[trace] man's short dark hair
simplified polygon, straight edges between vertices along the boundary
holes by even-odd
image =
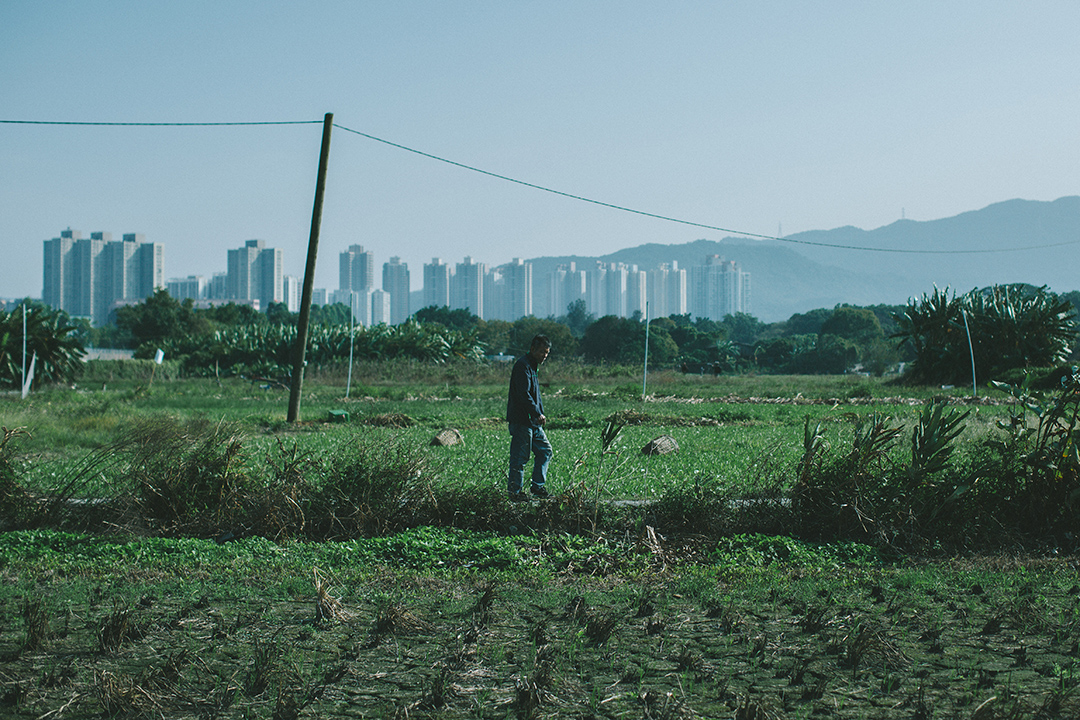
[[[546,335],[540,334],[534,336],[530,345],[530,350],[534,348],[541,347],[551,348],[552,344],[550,340]]]

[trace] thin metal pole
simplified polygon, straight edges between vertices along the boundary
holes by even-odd
[[[287,418],[287,422],[296,422],[299,414],[304,371],[307,339],[321,219],[333,117],[333,113],[325,113],[321,149],[313,208],[307,258],[298,323],[290,397]]]
[[[642,400],[644,402],[646,395],[647,374],[648,362],[649,336],[649,304],[647,300],[645,307],[645,319],[646,331],[644,357],[643,379]]]
[[[976,370],[971,335],[965,310],[961,307],[969,348],[969,352],[971,360],[972,374],[973,397],[977,396]]]
[[[355,292],[350,289],[350,329],[349,336],[350,340],[349,357],[349,364],[347,378],[347,384],[345,398],[349,398],[351,386],[351,377],[353,368],[354,346],[355,310]]]
[[[22,328],[23,332],[22,343],[22,387],[25,387],[26,381],[26,362],[27,340],[27,303],[24,299],[23,306]]]

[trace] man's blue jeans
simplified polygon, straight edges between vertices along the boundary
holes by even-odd
[[[544,487],[549,463],[553,454],[552,447],[542,427],[534,427],[526,424],[510,423],[509,430],[511,437],[508,482],[508,492],[512,494],[523,491],[524,477],[524,469],[531,453],[534,459],[531,481],[533,491]]]

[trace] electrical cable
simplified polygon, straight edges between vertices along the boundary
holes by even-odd
[[[663,215],[606,202],[532,183],[462,163],[400,144],[342,125],[334,123],[334,127],[376,142],[456,167],[504,181],[578,201],[663,221],[751,238],[827,248],[901,254],[986,254],[1035,250],[1078,244],[1079,240],[1011,248],[952,250],[922,250],[898,248],[880,248],[819,242],[747,232]],[[158,127],[294,125],[319,124],[322,120],[296,121],[227,122],[92,122],[58,121],[0,120],[0,124],[93,126],[143,126]]]
[[[101,126],[152,126],[161,127],[184,126],[245,126],[278,125],[322,124],[322,120],[300,121],[273,121],[251,122],[123,122],[87,122],[65,121],[38,121],[16,120],[0,120],[0,124],[54,125]]]
[[[837,249],[909,254],[981,254],[1023,251],[1079,244],[1080,240],[1012,248],[961,250],[925,250],[869,247],[818,242],[760,234],[732,229],[671,217],[589,198],[517,179],[448,159],[403,145],[334,123],[337,128],[386,145],[467,170],[534,189],[579,201],[664,221],[752,238]]]

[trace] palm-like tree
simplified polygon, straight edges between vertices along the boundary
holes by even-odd
[[[904,312],[895,316],[899,330],[893,335],[910,343],[916,355],[912,372],[916,379],[926,382],[958,383],[971,381],[972,354],[978,377],[989,379],[999,372],[1016,368],[1050,366],[1065,360],[1076,334],[1076,320],[1071,303],[1042,287],[1034,288],[1024,285],[1000,285],[951,297],[947,288],[910,301]],[[968,331],[972,341],[969,349]]]
[[[24,310],[25,314],[26,363],[28,369],[32,357],[36,355],[34,386],[54,382],[69,382],[77,375],[85,350],[67,313],[41,304],[25,301],[11,313],[0,311],[0,384],[18,388],[22,383]]]

